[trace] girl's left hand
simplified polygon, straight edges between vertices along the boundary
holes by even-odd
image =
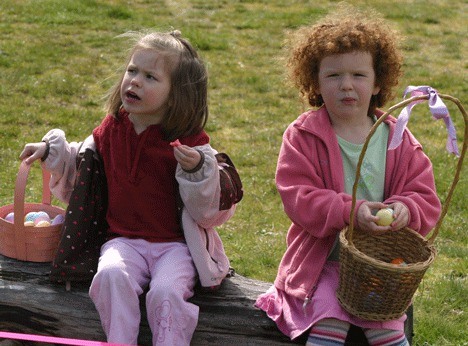
[[[186,145],[180,145],[175,147],[174,148],[174,155],[176,159],[181,166],[183,170],[189,171],[195,168],[199,163],[201,159],[200,153],[196,150]]]
[[[390,226],[392,227],[392,230],[399,230],[405,227],[409,224],[409,219],[410,217],[408,208],[403,203],[399,202],[396,202],[391,204],[387,207],[389,207],[393,209],[393,213],[394,219]]]

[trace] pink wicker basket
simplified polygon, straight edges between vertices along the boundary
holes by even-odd
[[[53,260],[60,238],[62,225],[60,224],[43,227],[24,226],[24,217],[27,213],[32,212],[44,211],[52,218],[65,213],[64,209],[51,205],[51,193],[49,187],[50,175],[48,171],[42,170],[43,185],[42,199],[42,203],[25,203],[25,192],[26,184],[30,169],[30,166],[23,161],[20,165],[15,187],[14,203],[12,204],[0,207],[0,254],[12,258],[25,261],[38,262],[49,262]],[[14,212],[14,219],[12,223],[4,219],[10,212]]]

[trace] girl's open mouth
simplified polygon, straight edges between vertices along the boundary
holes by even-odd
[[[127,98],[133,99],[136,100],[140,100],[140,97],[133,92],[131,91],[127,91],[126,94]]]

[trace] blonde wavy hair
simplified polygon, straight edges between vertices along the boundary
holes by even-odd
[[[331,13],[312,25],[299,28],[287,40],[285,45],[286,51],[286,63],[289,81],[299,89],[301,95],[313,107],[323,106],[323,98],[318,94],[319,86],[318,77],[320,64],[323,58],[331,55],[347,53],[356,51],[369,52],[373,58],[374,69],[376,77],[376,85],[380,87],[380,92],[372,97],[369,108],[369,114],[372,114],[376,107],[381,107],[394,96],[393,90],[398,84],[401,75],[402,57],[398,46],[400,39],[400,35],[387,24],[380,14],[374,11],[362,11],[341,2],[336,11]]]

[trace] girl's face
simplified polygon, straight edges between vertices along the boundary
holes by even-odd
[[[319,93],[322,97],[329,113],[332,119],[336,119],[355,120],[367,116],[370,102],[371,96],[378,94],[381,88],[375,85],[375,74],[373,66],[373,58],[369,52],[356,51],[347,53],[328,56],[322,59],[319,69]]]
[[[161,122],[168,107],[168,98],[171,88],[170,70],[166,67],[163,57],[153,50],[145,49],[135,51],[126,69],[121,86],[120,93],[124,108],[134,117],[145,119],[146,124],[157,124]]]

